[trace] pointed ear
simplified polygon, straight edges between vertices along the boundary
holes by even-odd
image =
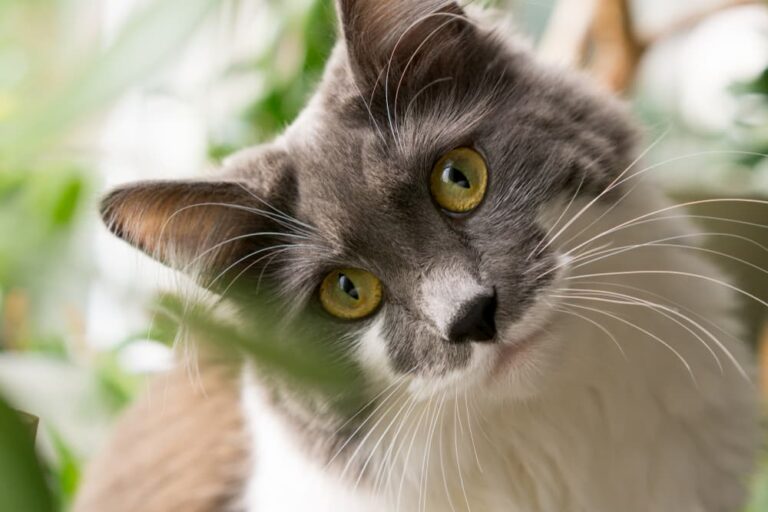
[[[260,257],[273,245],[286,242],[282,235],[289,233],[274,207],[283,211],[291,206],[285,203],[290,176],[272,183],[281,190],[264,191],[249,185],[250,180],[144,182],[121,187],[108,194],[102,202],[101,211],[105,224],[116,235],[166,265],[193,275],[202,285],[213,289],[224,288],[229,284],[228,274],[238,275],[252,269],[258,274]],[[280,207],[275,204],[280,199]]]
[[[443,60],[455,59],[462,48],[462,43],[472,28],[460,6],[453,0],[337,0],[339,15],[352,67],[357,79],[371,88],[384,80],[383,74],[388,72],[397,78],[401,75],[395,71],[422,69]]]

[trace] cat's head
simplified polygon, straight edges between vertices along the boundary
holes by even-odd
[[[323,311],[322,319],[348,333],[349,349],[367,370],[390,380],[408,374],[414,391],[427,394],[448,385],[484,381],[517,356],[545,325],[550,314],[546,299],[558,276],[558,254],[547,242],[547,227],[541,220],[546,209],[565,196],[593,196],[625,169],[632,152],[633,132],[620,108],[572,80],[538,67],[525,47],[497,29],[472,20],[454,1],[420,0],[338,0],[341,36],[323,79],[304,113],[275,141],[235,156],[216,179],[183,182],[141,183],[116,190],[106,198],[102,212],[114,233],[171,266],[193,270],[204,285],[220,293],[235,279],[246,291],[264,279],[296,308]]]

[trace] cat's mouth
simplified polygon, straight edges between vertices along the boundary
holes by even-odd
[[[504,343],[497,347],[490,376],[492,378],[502,375],[511,370],[516,366],[521,363],[527,353],[545,337],[546,331],[546,327],[541,327],[526,337],[515,341],[511,343]]]
[[[522,369],[528,361],[532,359],[537,347],[543,344],[550,338],[557,322],[557,317],[554,313],[554,304],[558,301],[542,291],[540,300],[529,311],[524,320],[507,327],[506,331],[502,333],[497,344],[493,346],[489,359],[490,363],[490,369],[487,375],[492,380],[509,374],[517,369]],[[563,268],[550,287],[554,288],[565,270]]]

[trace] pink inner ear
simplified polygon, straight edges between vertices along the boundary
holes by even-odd
[[[181,270],[197,271],[204,267],[215,268],[228,265],[247,251],[256,241],[247,239],[228,241],[234,238],[263,230],[267,223],[265,219],[253,213],[255,198],[238,184],[230,182],[149,182],[131,186],[114,191],[103,201],[102,214],[106,224],[116,235],[163,263]]]

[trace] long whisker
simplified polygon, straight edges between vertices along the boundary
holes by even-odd
[[[170,223],[179,215],[184,212],[195,208],[206,207],[215,207],[228,208],[236,210],[243,211],[267,218],[288,229],[308,236],[311,234],[296,228],[296,226],[286,222],[282,217],[274,213],[259,209],[235,204],[219,202],[200,202],[182,207],[173,212],[164,222],[160,231],[160,239],[162,239]]]
[[[768,274],[768,270],[761,267],[746,260],[723,252],[695,246],[680,244],[673,244],[655,242],[651,243],[614,249],[616,252],[587,261],[571,267],[575,269],[591,264],[599,260],[617,255],[624,252],[640,248],[649,248],[653,247],[664,248],[674,248],[697,251],[722,257],[732,261],[741,263],[764,274]],[[737,238],[743,238],[735,235],[733,236]]]
[[[419,494],[418,499],[418,506],[417,510],[420,511],[421,509],[421,505],[423,488],[422,484],[424,479],[424,475],[427,456],[428,450],[428,446],[426,443],[424,446],[424,453],[422,461],[421,470],[418,485]],[[432,406],[436,396],[430,396],[426,409],[428,412],[427,417],[429,418],[425,424],[427,431],[428,435],[430,430],[430,425],[432,425],[432,418],[429,417],[432,410]],[[427,439],[430,437],[427,435]]]
[[[567,257],[560,263],[539,274],[538,279],[567,266],[573,270],[581,267],[592,264],[598,261],[638,249],[655,247],[668,248],[677,248],[702,252],[716,255],[745,264],[763,273],[768,273],[765,269],[745,260],[726,253],[692,245],[678,244],[669,244],[664,242],[692,238],[699,238],[705,236],[715,236],[740,240],[750,244],[768,253],[768,247],[761,244],[747,237],[730,233],[716,232],[706,232],[702,233],[694,233],[663,238],[652,241],[617,247],[587,251],[575,257]]]
[[[662,270],[636,270],[634,271],[625,271],[598,273],[575,276],[567,277],[564,279],[573,280],[586,279],[596,277],[603,277],[635,275],[669,275],[687,277],[704,280],[710,282],[720,285],[747,297],[768,308],[768,303],[756,296],[740,288],[722,280],[698,274],[680,271]]]
[[[539,253],[548,247],[564,232],[605,195],[610,191],[614,184],[624,176],[628,172],[649,152],[668,134],[671,128],[667,128],[662,135],[658,138],[633,160],[627,168],[621,173],[599,194],[589,202],[573,217],[551,238],[540,248]]]
[[[408,376],[408,372],[395,379],[381,391],[372,398],[366,402],[366,404],[361,407],[351,416],[338,427],[333,433],[331,437],[335,437],[347,426],[371,406],[378,399],[397,385]]]
[[[237,266],[249,259],[265,252],[276,250],[281,250],[286,251],[303,247],[303,244],[282,244],[267,247],[250,253],[240,258],[225,268],[210,282],[209,286],[213,286],[226,275],[226,274]],[[229,284],[222,295],[225,295],[232,287],[238,279],[259,262],[263,260],[260,258],[246,266]]]
[[[421,494],[423,507],[420,505],[419,510],[423,510],[426,512],[428,500],[428,482],[431,465],[431,456],[434,438],[437,426],[440,421],[440,417],[445,401],[445,397],[444,393],[438,401],[438,406],[427,437],[425,454],[423,462],[422,471],[423,478],[422,487],[423,493]]]
[[[365,107],[365,108],[373,126],[375,129],[379,138],[386,147],[386,139],[381,129],[374,116],[369,102],[365,98],[356,80],[352,79],[351,81],[353,84],[361,101]]]
[[[698,387],[698,383],[693,373],[691,366],[687,361],[675,348],[658,336],[632,322],[611,313],[590,307],[573,304],[568,304],[569,307],[590,311],[607,316],[627,325],[645,334],[658,342],[668,350],[673,353],[686,369],[691,378],[693,383]],[[562,296],[563,299],[567,299],[570,297]]]
[[[567,205],[555,222],[550,228],[546,234],[539,242],[529,254],[525,261],[530,261],[531,257],[537,253],[542,244],[549,240],[551,233],[559,226],[561,221],[570,210],[580,193],[584,183],[585,175],[582,175],[580,182]]]
[[[361,469],[360,469],[358,477],[353,487],[353,491],[356,490],[368,466],[373,459],[376,453],[376,451],[379,447],[402,414],[407,408],[409,401],[405,399],[401,406],[383,431],[380,435],[379,438],[369,451],[369,454]]]
[[[420,89],[417,93],[413,95],[408,104],[405,111],[404,118],[409,118],[411,110],[419,96],[425,92],[431,87],[437,84],[453,80],[453,77],[444,77],[432,81]]]
[[[308,230],[308,234],[315,233],[317,232],[317,228],[307,223],[301,221],[276,207],[269,202],[257,195],[242,183],[240,182],[234,182],[253,198],[271,210],[280,218],[301,228]]]
[[[440,421],[440,427],[438,435],[439,450],[439,459],[443,485],[450,508],[453,512],[457,512],[448,486],[447,479],[443,446],[445,428],[447,426],[445,421]]]
[[[610,189],[618,187],[624,183],[648,172],[668,164],[687,159],[701,156],[722,155],[749,156],[766,157],[766,154],[756,152],[739,150],[708,150],[675,157],[659,162],[653,164],[645,168],[640,170],[629,176],[611,185]]]
[[[386,420],[389,413],[397,406],[397,402],[394,402],[386,408],[375,422],[368,430],[363,437],[357,444],[352,454],[348,459],[341,473],[341,478],[344,479],[344,478],[354,462],[356,458],[362,451],[366,443],[371,437],[382,422]],[[399,390],[398,386],[395,391]]]
[[[464,395],[464,402],[466,413],[467,423],[474,454],[477,465],[481,473],[485,473],[484,472],[480,459],[475,441],[474,435],[471,423],[472,423],[472,419],[469,410],[467,395],[467,390],[465,390]]]
[[[373,493],[377,493],[379,488],[383,484],[385,489],[389,490],[389,486],[391,482],[391,478],[397,461],[398,453],[395,452],[398,446],[399,436],[403,431],[418,403],[414,397],[410,396],[407,398],[408,408],[403,416],[403,420],[399,422],[398,427],[394,434],[387,451],[384,455],[384,459],[385,463],[381,464],[379,471],[376,477],[376,482]],[[384,476],[386,471],[386,483]]]
[[[257,237],[267,236],[291,238],[299,240],[308,240],[308,238],[302,235],[297,235],[289,233],[277,232],[258,232],[254,233],[250,233],[233,237],[218,243],[206,249],[202,252],[196,255],[187,266],[191,267],[207,255],[226,245],[234,242]]]
[[[577,317],[593,325],[605,334],[614,344],[620,352],[625,360],[628,360],[625,351],[616,338],[607,328],[596,321],[584,315],[568,309],[566,305],[562,305],[562,307],[555,308],[560,312]]]
[[[641,288],[624,284],[595,281],[586,281],[579,284],[584,284],[592,286],[608,286],[632,291],[645,294],[655,299],[662,300],[681,311],[683,311],[690,316],[696,317],[701,322],[707,325],[737,343],[743,342],[731,333],[725,330],[712,321],[695,311],[678,302],[672,300],[659,294],[650,291],[646,289]]]
[[[675,317],[679,317],[695,326],[716,343],[721,350],[726,354],[745,379],[749,379],[743,368],[722,343],[701,325],[684,315],[678,312],[673,309],[660,304],[644,300],[633,296],[600,290],[583,290],[584,293],[592,294],[592,297],[574,294],[574,290],[570,290],[569,294],[571,298],[616,304],[620,304],[645,307],[655,312],[676,323],[696,338],[707,350],[712,356],[716,362],[721,373],[723,373],[724,369],[718,356],[709,345],[701,336]],[[621,299],[619,300],[605,299],[600,297],[611,297]]]
[[[456,466],[460,481],[460,485],[468,512],[471,512],[470,500],[469,500],[464,480],[462,467],[458,444],[458,433],[460,428],[463,436],[464,432],[463,427],[461,423],[458,402],[458,388],[456,388],[454,396],[454,447]]]
[[[459,19],[465,21],[470,21],[467,17],[452,13],[444,12],[433,12],[420,17],[410,24],[399,37],[392,49],[386,67],[384,87],[385,101],[388,121],[392,135],[397,142],[398,138],[395,127],[397,123],[396,119],[397,97],[405,73],[416,55],[430,38],[438,31],[455,19]],[[396,92],[394,105],[395,109],[394,115],[391,111],[389,104],[389,80],[394,57],[405,38],[409,34],[418,26],[428,20],[435,17],[450,17],[451,19],[441,25],[434,31],[427,36],[413,53],[401,75]]]
[[[324,466],[327,469],[362,430],[365,426],[375,415],[379,410],[383,408],[394,394],[400,390],[400,386],[405,380],[406,374],[397,379],[396,384],[386,397],[379,402],[379,403],[371,412],[346,439]]]
[[[396,88],[393,105],[394,125],[397,126],[397,108],[399,93],[404,79],[410,67],[414,60],[424,47],[435,35],[441,31],[448,25],[458,19],[466,21],[466,17],[451,13],[443,12],[439,12],[430,14],[415,22],[403,34],[398,42],[398,45],[411,29],[431,18],[438,17],[446,17],[450,19],[442,23],[436,28],[431,31],[421,42],[417,48],[413,52],[402,71]],[[385,85],[385,92],[389,89],[388,85],[389,69],[388,70]]]
[[[429,407],[432,401],[431,397],[428,406],[423,408],[418,420],[413,429],[413,433],[407,450],[399,483],[396,504],[396,510],[399,512],[404,485],[411,454],[414,446],[416,438],[423,421],[428,415]]]
[[[707,199],[680,203],[661,208],[634,218],[608,229],[571,249],[570,251],[574,252],[583,247],[601,238],[636,225],[637,222],[654,217],[655,215],[676,209],[699,205],[710,204],[719,204],[731,202],[741,204],[755,204],[768,206],[768,201],[744,198],[716,198],[714,199]]]
[[[562,243],[562,247],[566,247],[574,240],[586,232],[613,211],[630,195],[638,188],[638,183],[626,192],[597,218],[588,225]]]

